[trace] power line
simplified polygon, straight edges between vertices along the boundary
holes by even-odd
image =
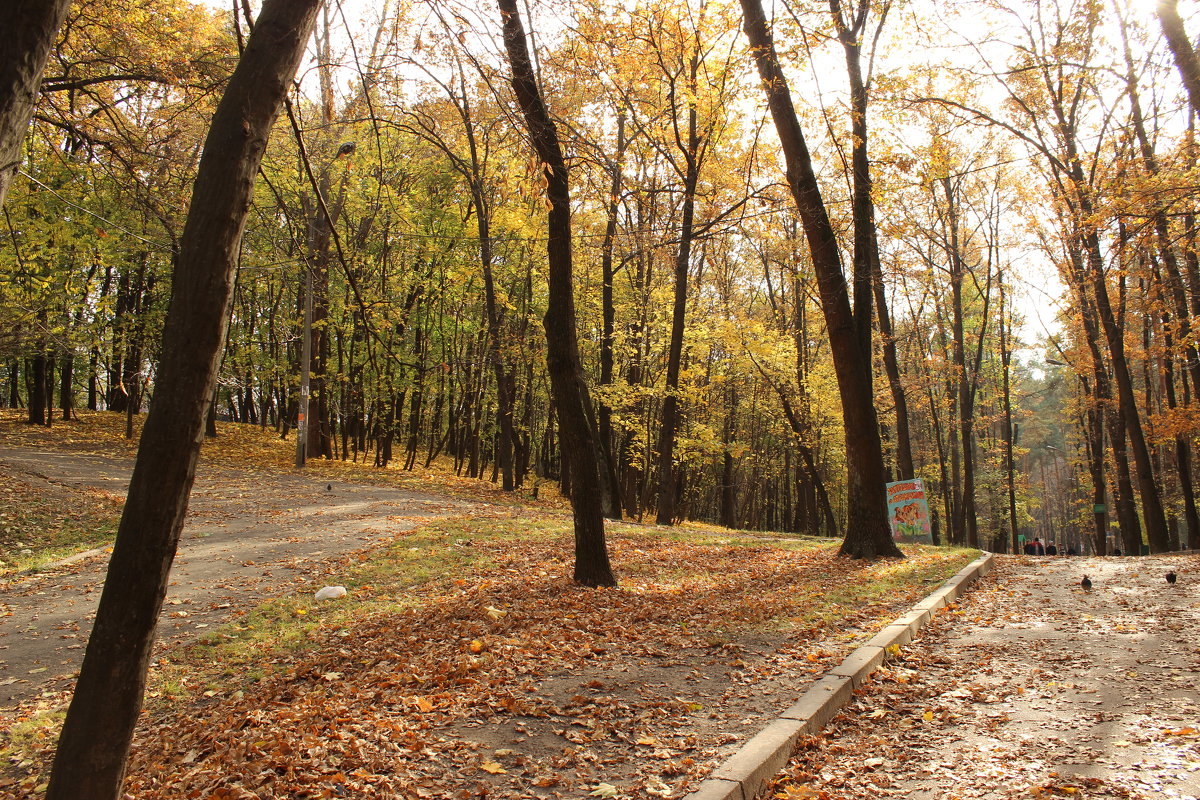
[[[66,205],[83,212],[103,222],[108,226],[121,231],[144,243],[168,253],[174,253],[174,249],[168,245],[148,239],[121,225],[76,203],[65,197],[49,186],[22,170],[18,170],[18,173],[57,198]]]

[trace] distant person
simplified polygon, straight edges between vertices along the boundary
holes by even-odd
[[[1023,551],[1025,555],[1036,555],[1036,549],[1032,541],[1033,540],[1027,540],[1024,545]]]
[[[1077,555],[1077,551],[1073,545],[1069,545],[1066,552],[1066,556],[1073,556]]]
[[[1035,553],[1034,551],[1034,555],[1043,556],[1046,554],[1044,544],[1040,541],[1040,537],[1035,537],[1033,542]]]
[[[1122,551],[1119,547],[1114,549],[1113,554],[1115,556],[1123,556]]]
[[[1058,556],[1058,551],[1057,546],[1053,543],[1049,543],[1045,549],[1045,554],[1049,556]]]

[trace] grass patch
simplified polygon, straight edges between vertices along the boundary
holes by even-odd
[[[235,622],[212,631],[154,663],[147,693],[151,710],[164,710],[171,705],[202,700],[206,693],[226,693],[242,690],[269,675],[295,668],[315,642],[344,630],[363,618],[406,613],[441,593],[454,591],[457,584],[466,584],[464,576],[485,573],[491,562],[488,550],[475,545],[480,536],[499,538],[504,528],[499,522],[482,522],[468,518],[452,518],[433,522],[401,535],[392,543],[374,551],[337,580],[349,590],[346,598],[319,602],[308,596],[294,596],[266,601],[238,618]]]
[[[119,521],[123,499],[101,491],[83,490],[52,483],[36,477],[0,467],[0,576],[36,569],[76,553],[111,543]]]
[[[46,753],[54,747],[65,716],[65,709],[40,706],[28,712],[17,719],[5,729],[0,729],[0,764],[4,765],[0,775],[0,797],[8,788],[18,788],[27,795],[44,793],[49,764]]]

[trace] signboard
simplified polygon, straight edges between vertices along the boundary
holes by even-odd
[[[930,514],[923,482],[919,479],[894,482],[886,484],[889,522],[894,539],[898,541],[928,543],[932,541],[930,522]]]

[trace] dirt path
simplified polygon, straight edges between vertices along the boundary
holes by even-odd
[[[1200,555],[1174,555],[1140,558],[999,558],[1000,566],[952,610],[945,612],[818,737],[808,740],[789,768],[791,779],[776,786],[777,798],[990,798],[1037,797],[1118,798],[1195,798],[1200,795],[1200,648]],[[1170,568],[1179,574],[1179,584],[1170,587],[1163,578]],[[1084,573],[1095,583],[1090,593],[1079,586]]]
[[[333,583],[348,554],[379,543],[430,518],[477,508],[475,504],[433,495],[277,473],[243,471],[201,464],[159,628],[159,642],[190,638],[271,596],[313,592],[326,579]],[[0,706],[11,706],[47,690],[66,689],[81,660],[104,578],[108,554],[100,551],[78,561],[0,585]],[[67,486],[96,488],[124,496],[133,462],[121,457],[6,447],[0,450],[0,464]]]

